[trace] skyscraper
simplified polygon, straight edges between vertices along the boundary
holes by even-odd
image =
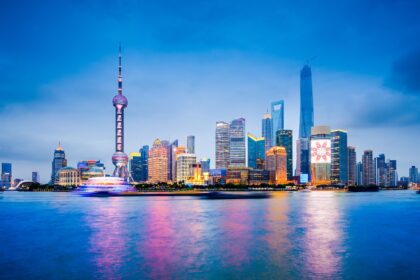
[[[358,162],[356,166],[356,185],[363,185],[363,166],[362,162]]]
[[[306,174],[310,174],[310,163],[309,140],[311,133],[311,129],[314,125],[313,95],[312,88],[312,81],[311,68],[306,64],[302,69],[300,73],[300,117],[299,134],[299,138],[296,143],[297,151],[296,157],[297,161],[296,168],[296,175]]]
[[[258,138],[253,135],[253,134],[249,133],[247,134],[248,144],[248,167],[255,169],[263,169],[264,158],[265,150],[265,142],[263,137]]]
[[[375,184],[374,172],[373,163],[373,154],[372,150],[365,150],[362,159],[363,172],[362,177],[362,184],[365,185]]]
[[[12,186],[12,164],[10,163],[2,163],[0,186],[0,187],[9,188]]]
[[[176,170],[176,166],[175,168],[176,163],[176,159],[175,152],[178,146],[178,140],[174,140],[170,145],[168,141],[166,144],[166,141],[162,141],[162,143],[166,145],[168,150],[168,180],[171,181],[175,181],[176,179],[176,174],[175,176]]]
[[[409,169],[409,183],[418,183],[419,181],[419,175],[418,168],[415,167],[417,166],[411,166]]]
[[[141,154],[138,152],[131,152],[129,156],[130,162],[129,168],[130,166],[130,172],[132,179],[133,177],[134,182],[140,182],[141,180],[142,165]]]
[[[379,186],[386,186],[387,184],[387,170],[388,168],[385,159],[385,155],[383,154],[381,154],[377,156],[379,157],[375,157],[374,162],[374,170],[375,184]]]
[[[265,158],[265,169],[269,171],[270,183],[273,184],[283,184],[287,183],[287,155],[285,147],[274,146],[266,153]]]
[[[268,151],[273,145],[272,134],[273,136],[273,126],[271,114],[269,114],[268,112],[264,114],[262,121],[262,136],[264,139],[265,144],[264,153]]]
[[[271,137],[272,142],[272,146],[275,146],[276,136],[276,131],[284,129],[284,101],[282,100],[278,100],[280,101],[275,101],[271,103],[271,107],[272,127],[272,139]]]
[[[156,139],[153,144],[152,148],[149,150],[148,167],[148,181],[152,183],[167,182],[168,180],[168,151],[167,146],[158,139]]]
[[[309,138],[311,134],[311,129],[314,125],[314,117],[313,102],[312,81],[311,68],[306,64],[302,69],[300,73],[300,119],[299,134],[299,138]]]
[[[148,165],[149,151],[149,147],[148,145],[144,145],[140,150],[140,155],[141,165],[142,167],[140,176],[139,181],[142,182],[146,182],[148,179]]]
[[[356,154],[355,147],[349,146],[347,148],[347,159],[348,163],[347,165],[348,177],[347,184],[350,185],[355,185],[356,183],[356,176],[357,172],[356,161]]]
[[[293,131],[291,130],[286,130],[282,129],[284,130],[278,130],[276,134],[276,146],[280,146],[285,148],[286,149],[287,157],[287,180],[292,180],[293,178]]]
[[[191,135],[187,137],[187,152],[191,154],[195,154],[195,136]]]
[[[311,146],[311,181],[313,185],[329,184],[331,181],[331,141],[330,126],[316,126],[311,129],[310,148]]]
[[[115,169],[113,174],[114,176],[123,178],[127,181],[131,180],[130,175],[127,168],[128,160],[128,156],[124,152],[124,109],[128,106],[128,101],[126,97],[122,94],[122,64],[121,47],[120,45],[119,52],[118,80],[118,93],[114,96],[112,101],[115,108],[115,152],[112,157],[112,161],[115,166]]]
[[[229,166],[244,167],[246,166],[246,155],[245,132],[245,119],[243,118],[233,119],[230,124],[229,129]]]
[[[336,184],[340,184],[344,185],[347,184],[348,178],[348,161],[347,138],[347,132],[342,130],[332,130],[331,133],[331,160],[332,158],[331,167],[331,179],[332,183]]]
[[[386,186],[391,187],[396,187],[397,185],[398,180],[397,167],[397,162],[398,161],[394,160],[389,159],[387,165],[387,181]]]
[[[229,164],[229,156],[230,152],[229,147],[229,124],[225,122],[220,121],[216,123],[215,142],[215,163],[216,169],[227,169],[227,168]]]
[[[63,148],[61,146],[60,141],[58,145],[54,152],[54,157],[52,163],[51,183],[52,183],[53,185],[56,180],[56,176],[58,171],[62,168],[67,166],[67,161],[65,157],[65,153]]]

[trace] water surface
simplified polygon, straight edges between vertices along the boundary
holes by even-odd
[[[0,194],[0,279],[7,279],[180,279],[397,279],[420,279],[420,196],[413,191],[383,191],[378,193],[342,193],[338,192],[278,193],[271,199],[245,200],[208,200],[184,197],[120,197],[104,198],[80,197],[67,193],[29,193],[7,192]]]

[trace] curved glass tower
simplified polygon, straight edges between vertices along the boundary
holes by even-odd
[[[126,182],[131,181],[130,179],[131,177],[128,171],[127,165],[128,163],[128,156],[124,152],[124,109],[128,106],[128,101],[126,97],[122,94],[122,75],[121,52],[121,45],[119,48],[119,56],[118,79],[118,93],[114,97],[112,101],[116,111],[115,112],[116,119],[115,126],[115,152],[112,157],[112,161],[115,166],[115,169],[113,175],[117,177],[123,178]]]

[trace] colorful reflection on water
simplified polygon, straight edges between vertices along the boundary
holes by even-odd
[[[239,279],[335,279],[339,278],[360,279],[389,278],[397,274],[402,279],[415,279],[420,273],[420,269],[417,263],[420,256],[420,197],[413,192],[383,192],[372,194],[354,194],[327,192],[297,193],[276,193],[271,199],[245,200],[208,200],[184,197],[139,197],[89,198],[53,193],[4,193],[0,199],[0,235],[3,241],[0,248],[0,265],[8,268],[0,270],[0,279],[56,279],[59,272],[61,279]]]

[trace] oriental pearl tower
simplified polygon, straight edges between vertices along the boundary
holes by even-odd
[[[115,125],[115,152],[112,157],[112,161],[115,166],[113,176],[123,178],[127,182],[133,181],[132,180],[127,168],[128,160],[128,156],[124,152],[124,109],[128,106],[128,101],[126,97],[122,94],[122,82],[121,45],[119,47],[119,56],[118,79],[118,93],[114,96],[112,101],[116,111],[115,112],[116,120]]]

